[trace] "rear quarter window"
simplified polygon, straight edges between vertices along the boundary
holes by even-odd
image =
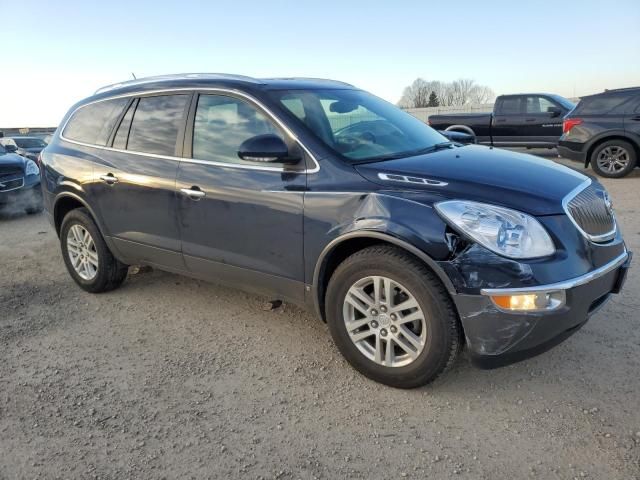
[[[76,110],[66,125],[62,133],[63,137],[80,142],[94,145],[105,146],[111,132],[114,127],[116,122],[129,100],[128,98],[119,98],[110,100],[101,101],[83,106]]]
[[[632,96],[628,95],[604,95],[602,96],[589,97],[580,101],[576,111],[583,115],[592,115],[616,113],[624,113],[625,106]]]

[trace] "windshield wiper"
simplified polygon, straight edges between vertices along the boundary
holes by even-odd
[[[451,142],[442,142],[427,147],[410,151],[399,152],[399,153],[368,158],[353,162],[351,163],[359,164],[372,163],[410,157],[430,153],[451,148],[454,144]]]
[[[447,149],[453,146],[453,142],[449,141],[445,141],[447,142],[442,142],[434,145],[433,147],[434,151],[443,150],[443,149]]]

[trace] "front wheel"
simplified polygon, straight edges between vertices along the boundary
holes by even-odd
[[[593,152],[591,156],[590,162],[594,171],[600,176],[610,178],[620,178],[625,176],[631,172],[635,167],[637,161],[635,149],[631,144],[625,141],[616,139],[605,142],[598,146]]]
[[[355,253],[338,266],[329,283],[326,299],[326,314],[331,334],[338,348],[355,369],[371,379],[390,386],[402,388],[413,388],[432,382],[452,365],[462,346],[461,328],[452,302],[439,279],[420,261],[402,250],[391,246],[382,245],[367,248]]]
[[[70,211],[64,218],[61,226],[60,235],[61,248],[65,264],[71,276],[78,285],[85,290],[92,293],[105,292],[116,288],[122,284],[127,275],[128,267],[117,260],[112,254],[106,244],[97,226],[87,210],[82,208]]]

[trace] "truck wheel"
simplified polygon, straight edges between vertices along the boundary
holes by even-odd
[[[461,348],[462,332],[454,306],[441,282],[422,262],[400,249],[391,246],[379,245],[364,249],[352,255],[337,267],[330,280],[326,298],[326,313],[330,332],[339,350],[354,368],[364,375],[380,383],[399,388],[414,388],[433,381],[453,364]]]
[[[614,139],[603,143],[595,148],[590,158],[590,162],[594,171],[600,176],[608,178],[620,178],[626,176],[635,168],[637,161],[636,151],[632,145],[626,141]]]
[[[127,276],[128,266],[123,264],[113,257],[94,221],[87,210],[82,207],[71,211],[65,216],[61,226],[60,235],[61,248],[65,264],[71,276],[80,287],[88,292],[95,293],[105,292],[116,288],[121,285]]]

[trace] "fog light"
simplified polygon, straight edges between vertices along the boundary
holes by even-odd
[[[496,306],[503,310],[514,311],[545,311],[557,309],[565,303],[565,291],[555,291],[553,292],[527,293],[511,295],[493,295],[490,297]]]

